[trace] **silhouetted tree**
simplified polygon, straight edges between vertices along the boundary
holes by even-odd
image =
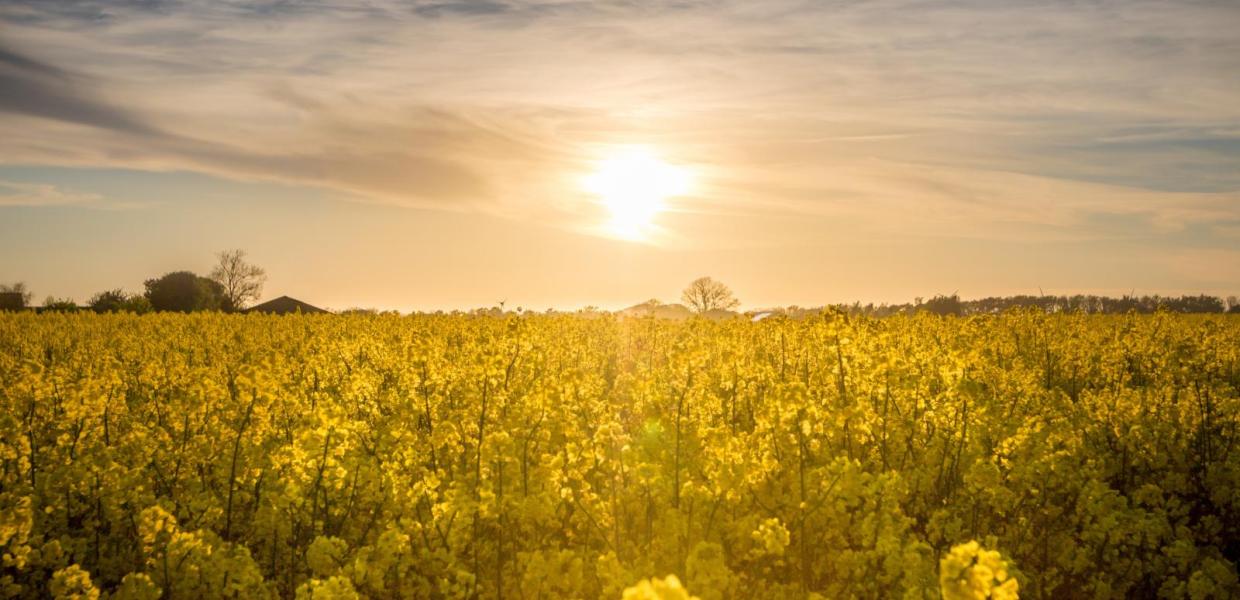
[[[1225,306],[1223,300],[1216,297],[1205,295],[1197,296],[1183,296],[1177,299],[1168,299],[1167,304],[1170,309],[1176,312],[1193,313],[1220,313],[1225,312]]]
[[[843,304],[829,305],[845,313],[881,317],[905,313],[925,311],[940,314],[979,315],[998,314],[1011,310],[1036,310],[1048,313],[1126,314],[1130,312],[1148,314],[1160,311],[1203,314],[1227,312],[1240,314],[1240,298],[1231,295],[1225,299],[1207,295],[1173,297],[1128,295],[1118,298],[1094,295],[1055,296],[1051,295],[1022,295],[963,300],[955,293],[950,296],[937,296],[927,301],[919,296],[912,303],[875,305]],[[816,310],[791,306],[783,310],[790,318],[803,318],[817,314]]]
[[[692,281],[682,294],[682,301],[696,312],[703,314],[713,310],[728,310],[738,306],[739,302],[733,295],[732,291],[725,285],[708,277],[702,277]]]
[[[121,310],[127,312],[138,314],[143,314],[151,312],[154,310],[150,301],[144,295],[132,294],[124,304]]]
[[[145,296],[154,310],[161,311],[190,312],[201,310],[210,310],[231,309],[224,294],[224,287],[217,282],[186,271],[167,273],[161,277],[145,281],[146,292]]]
[[[32,293],[27,288],[24,282],[19,282],[12,284],[0,284],[0,310],[22,310],[28,307],[32,297]]]
[[[43,303],[42,310],[45,312],[73,312],[77,311],[78,307],[75,301],[70,298],[56,298],[52,296],[48,296]]]
[[[95,312],[116,312],[122,310],[129,297],[123,290],[118,288],[97,293],[89,300],[89,305]]]
[[[151,302],[143,296],[135,294],[129,294],[118,288],[101,292],[93,296],[89,303],[92,310],[99,313],[108,312],[131,312],[141,314],[151,311]]]
[[[954,315],[958,316],[963,314],[963,307],[959,297],[956,293],[950,296],[938,295],[930,299],[920,306],[921,309],[939,315]]]
[[[266,278],[265,270],[244,260],[247,253],[241,249],[220,251],[217,255],[219,262],[210,274],[210,278],[221,286],[228,310],[241,310],[251,301],[259,298]]]

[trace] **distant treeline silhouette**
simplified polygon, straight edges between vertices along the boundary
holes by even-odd
[[[920,312],[962,316],[1000,313],[1013,309],[1039,309],[1048,313],[1062,312],[1100,314],[1153,313],[1161,311],[1177,313],[1240,313],[1240,300],[1236,296],[1220,297],[1205,295],[1164,296],[1156,295],[1111,297],[1094,295],[1057,296],[1053,295],[1022,295],[963,300],[956,294],[935,296],[926,301],[919,297],[913,303],[897,304],[836,304],[828,306],[846,313],[879,317]],[[805,310],[793,307],[785,310],[791,314]]]
[[[827,308],[852,315],[880,317],[927,312],[932,314],[961,316],[995,314],[1014,309],[1038,309],[1048,313],[1118,314],[1167,312],[1190,314],[1240,313],[1240,299],[1235,296],[1186,295],[1177,297],[1156,295],[1111,297],[1094,295],[1044,296],[1022,295],[963,300],[957,294],[936,296],[903,304],[841,303],[809,308],[796,306],[744,311],[747,315],[776,314],[796,318],[817,315]],[[23,284],[0,285],[0,311],[33,310],[44,312],[92,311],[99,312],[191,312],[204,310],[237,311],[241,308],[224,293],[223,287],[217,281],[180,270],[147,281],[145,294],[129,294],[119,289],[102,292],[93,296],[87,305],[81,306],[69,299],[49,297],[42,306],[30,306],[31,295]],[[470,311],[477,314],[508,315],[499,307]],[[375,309],[350,309],[341,313],[363,312],[379,314]],[[607,312],[589,306],[584,312],[601,314]]]
[[[42,312],[71,312],[81,310],[90,310],[96,312],[120,312],[143,313],[155,311],[166,312],[190,312],[208,310],[231,312],[243,310],[249,302],[260,296],[266,273],[262,269],[245,261],[246,252],[240,250],[226,250],[217,254],[218,262],[207,278],[188,271],[175,271],[145,281],[143,294],[131,294],[119,288],[96,293],[85,306],[78,305],[73,299],[48,296],[41,306],[31,306],[32,293],[23,282],[0,286],[0,310],[36,310]]]

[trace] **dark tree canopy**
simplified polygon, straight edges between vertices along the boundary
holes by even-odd
[[[12,284],[0,284],[0,310],[23,310],[29,305],[33,294],[27,289],[25,283],[19,282]]]
[[[1161,296],[1157,295],[1143,296],[1127,295],[1119,297],[1092,295],[1021,295],[963,300],[956,293],[949,296],[936,296],[924,302],[919,297],[915,303],[895,304],[834,304],[829,306],[850,314],[878,317],[919,312],[926,312],[943,315],[973,315],[998,314],[1011,310],[1035,310],[1051,313],[1119,314],[1136,313],[1148,314],[1161,311],[1177,313],[1240,313],[1240,298],[1233,296],[1223,298],[1207,295]],[[820,310],[790,307],[779,312],[792,316],[807,316],[817,314]]]
[[[60,298],[49,296],[45,299],[42,309],[45,312],[75,312],[78,308],[76,302],[70,298]]]
[[[232,308],[225,296],[223,286],[212,280],[187,271],[177,271],[145,282],[146,291],[145,296],[154,310],[161,311],[188,312],[203,310],[227,310]]]
[[[106,290],[94,295],[89,302],[90,307],[97,312],[115,312],[123,310],[124,306],[130,297],[122,289]]]
[[[100,292],[91,298],[89,305],[94,312],[125,312],[144,313],[151,311],[151,304],[148,299],[143,296],[135,294],[130,294],[119,288]]]
[[[964,307],[958,295],[954,294],[949,296],[939,295],[932,298],[920,306],[920,309],[939,315],[962,315],[964,312]]]

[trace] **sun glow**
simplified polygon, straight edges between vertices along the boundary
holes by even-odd
[[[656,215],[665,210],[666,199],[685,194],[690,190],[692,178],[686,169],[666,163],[645,147],[626,147],[609,154],[597,163],[595,171],[585,179],[584,188],[596,196],[610,214],[611,219],[605,228],[610,234],[624,239],[639,240],[647,239],[654,226],[653,221]]]

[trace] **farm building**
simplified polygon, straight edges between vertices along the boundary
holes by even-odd
[[[299,313],[306,314],[327,313],[328,311],[311,305],[299,300],[286,296],[281,296],[247,309],[246,313],[288,314]]]

